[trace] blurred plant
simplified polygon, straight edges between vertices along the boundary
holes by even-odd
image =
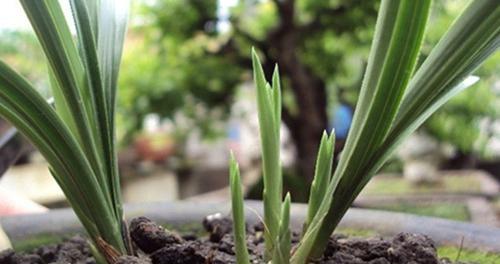
[[[500,99],[498,91],[495,88],[496,83],[500,81],[498,74],[493,74],[500,71],[500,53],[497,52],[490,57],[474,74],[481,78],[481,81],[474,90],[468,90],[458,95],[429,118],[424,124],[422,128],[429,135],[435,138],[439,141],[448,143],[455,147],[460,155],[473,156],[480,159],[488,159],[496,156],[488,148],[489,141],[498,137],[494,132],[492,127],[496,119],[500,118],[500,112],[496,109]],[[422,51],[424,57],[428,55],[432,48],[463,8],[469,1],[451,1],[437,1],[434,5],[430,20],[433,26],[427,35],[423,44]]]
[[[36,34],[48,62],[51,91],[54,97],[55,109],[37,92],[33,86],[4,62],[0,60],[0,114],[11,123],[35,145],[49,163],[50,171],[60,186],[89,235],[93,243],[96,259],[101,262],[115,263],[120,255],[129,253],[132,249],[128,243],[126,227],[123,217],[115,144],[114,123],[116,86],[128,13],[128,6],[126,2],[109,0],[93,1],[70,1],[77,33],[75,43],[59,2],[55,0],[46,1],[28,0],[20,0]]]
[[[470,75],[483,61],[496,51],[500,44],[500,7],[495,0],[480,0],[472,2],[442,37],[418,70],[414,73],[431,5],[431,0],[419,1],[382,0],[371,50],[352,127],[338,165],[333,175],[329,176],[332,157],[333,135],[323,135],[320,146],[308,213],[302,238],[290,253],[289,224],[290,195],[282,203],[282,180],[279,147],[279,125],[281,121],[281,96],[279,76],[276,66],[272,79],[272,84],[267,83],[261,64],[255,52],[252,52],[259,118],[264,180],[264,192],[265,261],[278,264],[285,263],[301,264],[320,257],[330,236],[345,213],[364,186],[386,161],[397,145],[419,127],[427,118],[452,97],[477,82],[478,78]],[[245,235],[241,230],[243,201],[241,197],[241,190],[236,187],[237,167],[233,159],[231,163],[231,185],[233,206],[239,227],[234,230],[240,238]],[[236,242],[240,255],[244,254],[245,240],[239,238]]]
[[[215,33],[215,28],[207,26],[207,35],[198,34],[199,28],[216,18],[216,1],[166,1],[156,8],[138,5],[135,6],[136,13],[144,18],[147,23],[140,23],[135,27],[131,28],[124,58],[123,74],[120,80],[120,96],[118,104],[119,115],[125,117],[120,119],[121,125],[127,133],[121,136],[128,142],[141,127],[144,116],[151,113],[159,114],[162,119],[167,118],[175,122],[181,121],[186,124],[176,124],[176,127],[191,125],[185,129],[193,131],[193,126],[201,130],[203,136],[210,139],[219,136],[223,133],[216,123],[228,116],[232,94],[241,80],[241,69],[233,65],[226,59],[207,54],[206,50],[216,43],[209,38],[211,34]],[[178,133],[180,141],[188,133],[182,131]],[[154,13],[155,21],[145,14]],[[159,30],[160,25],[165,31]]]
[[[234,228],[234,235],[237,263],[249,263],[249,257],[248,250],[246,244],[246,227],[244,214],[243,201],[243,193],[242,191],[240,174],[238,165],[235,159],[233,154],[231,152],[230,169],[230,186],[232,198],[231,205],[232,203],[232,209]]]
[[[0,33],[0,55],[4,61],[26,78],[33,83],[35,87],[43,96],[48,97],[50,93],[49,84],[49,79],[47,75],[47,69],[46,60],[42,52],[42,48],[38,42],[35,35],[31,32],[23,31],[2,30]]]
[[[0,227],[0,250],[2,250],[2,251],[7,249],[12,248],[12,247],[11,243],[1,226]]]

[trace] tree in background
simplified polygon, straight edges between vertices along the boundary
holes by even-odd
[[[44,96],[49,97],[49,93],[46,62],[45,57],[41,51],[41,47],[36,37],[32,32],[26,31],[2,30],[0,33],[0,57],[7,63],[17,70],[21,74],[30,80],[34,85]]]
[[[135,1],[131,25],[128,35],[119,83],[119,103],[121,134],[129,137],[140,128],[144,116],[150,112],[174,119],[177,113],[187,116],[192,123],[183,127],[197,126],[209,137],[220,135],[221,126],[213,124],[227,116],[239,84],[251,79],[249,51],[253,45],[264,59],[266,74],[270,75],[274,62],[279,62],[284,83],[283,88],[284,102],[283,117],[292,134],[299,155],[298,162],[301,173],[309,177],[319,132],[327,126],[328,108],[339,102],[355,105],[371,37],[378,1],[346,0],[329,1],[313,0],[260,1],[256,0],[236,1],[228,13],[221,11],[224,1],[210,0],[156,0],[152,1]],[[499,84],[500,53],[496,53],[475,74],[482,77],[476,88],[466,91],[449,102],[424,125],[423,129],[438,140],[450,143],[459,150],[459,154],[468,158],[472,155],[484,158],[492,156],[483,150],[492,137],[499,137],[491,129],[499,114],[496,108],[498,97],[494,86]],[[40,56],[40,45],[31,31],[1,31],[0,36],[0,56],[25,76],[49,98],[45,59]],[[423,56],[428,53],[442,33],[469,1],[447,0],[433,3],[432,23],[424,43]]]
[[[141,13],[139,25],[131,30],[133,35],[147,38],[147,42],[139,43],[125,54],[121,85],[135,88],[124,90],[121,95],[125,102],[133,102],[127,120],[135,114],[149,112],[159,113],[163,116],[172,116],[179,107],[194,115],[193,105],[201,105],[216,116],[226,113],[238,84],[249,77],[251,67],[250,48],[255,47],[263,58],[265,75],[270,79],[275,63],[279,64],[284,90],[283,120],[290,131],[297,153],[297,171],[310,182],[314,169],[314,161],[322,131],[328,127],[328,98],[354,102],[356,97],[339,99],[340,91],[358,87],[376,16],[377,1],[347,0],[343,1],[293,0],[257,1],[238,1],[227,16],[223,14],[217,0],[190,0],[159,0],[139,7]],[[135,116],[135,126],[141,120],[141,116]],[[142,89],[149,89],[147,96]]]

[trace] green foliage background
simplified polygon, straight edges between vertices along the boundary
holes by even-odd
[[[49,95],[47,72],[45,57],[42,52],[40,44],[32,32],[9,30],[0,31],[0,57],[7,63],[17,70],[21,74],[30,80],[39,91],[44,95],[48,97]]]
[[[276,6],[270,1],[239,1],[231,8],[228,22],[231,26],[228,31],[218,32],[218,1],[176,0],[156,0],[152,1],[134,1],[119,82],[118,113],[119,136],[126,142],[130,141],[134,134],[141,129],[143,117],[149,113],[158,113],[161,117],[174,119],[176,114],[181,113],[190,120],[190,125],[200,128],[207,137],[221,136],[220,126],[214,126],[229,115],[230,106],[237,96],[238,87],[242,82],[250,80],[250,64],[246,65],[252,43],[246,38],[245,33],[261,41],[278,23]],[[353,11],[341,19],[334,16],[322,16],[321,23],[330,27],[320,30],[316,29],[302,35],[298,52],[305,63],[327,83],[328,102],[332,107],[340,101],[355,105],[373,31],[374,16],[371,12],[378,6],[377,1],[331,1],[297,0],[298,12],[295,18],[304,25],[326,9],[351,2]],[[482,80],[475,86],[456,97],[427,121],[423,129],[441,141],[450,143],[465,153],[472,153],[485,158],[492,156],[484,148],[494,133],[487,124],[498,117],[498,94],[492,87],[499,82],[500,62],[500,53],[496,52],[476,73]],[[45,61],[37,41],[32,32],[3,30],[0,34],[0,56],[27,78],[47,97],[49,96]],[[470,0],[447,0],[434,2],[429,31],[424,42],[423,57],[428,53],[441,35]],[[284,104],[293,111],[295,103],[284,79]],[[225,51],[234,48],[238,50]]]
[[[500,113],[499,108],[500,103],[498,95],[498,83],[500,79],[500,52],[497,52],[486,61],[474,74],[482,79],[471,89],[468,89],[454,98],[428,120],[422,129],[440,141],[450,143],[463,153],[475,154],[482,158],[490,158],[494,154],[487,151],[486,147],[490,138],[499,135],[494,135],[491,126],[491,122],[498,118]],[[469,1],[435,1],[431,25],[423,49],[424,52],[429,52],[434,44],[438,41],[439,37],[452,22],[454,17],[460,12]]]

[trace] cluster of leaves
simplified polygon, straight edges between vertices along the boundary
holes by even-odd
[[[282,176],[279,147],[282,102],[279,73],[276,66],[271,84],[266,82],[263,70],[255,51],[252,56],[257,93],[264,174],[264,207],[266,258],[274,263],[303,263],[320,255],[329,237],[356,196],[386,160],[395,147],[418,127],[433,113],[454,95],[475,83],[478,79],[468,76],[500,46],[500,7],[495,0],[479,0],[472,2],[441,39],[417,71],[413,73],[419,52],[431,4],[430,0],[414,1],[384,0],[381,5],[370,55],[352,128],[338,166],[331,176],[331,166],[333,155],[334,135],[323,134],[318,155],[309,210],[302,239],[292,251],[289,226],[290,216],[290,194],[282,200]],[[127,17],[127,5],[115,0],[87,1],[70,0],[77,32],[75,43],[58,1],[20,0],[31,22],[49,64],[49,76],[55,109],[37,92],[33,86],[4,62],[0,60],[0,114],[31,140],[50,164],[50,169],[97,248],[96,255],[100,261],[114,263],[119,255],[131,253],[125,236],[115,149],[114,120],[117,80]],[[231,180],[238,259],[239,263],[248,263],[248,254],[245,244],[243,202],[237,163],[231,160]]]
[[[469,76],[483,61],[496,51],[500,44],[500,6],[493,0],[473,1],[449,29],[416,72],[414,73],[432,1],[409,1],[383,0],[380,8],[370,55],[351,131],[335,172],[331,175],[334,137],[325,133],[321,141],[317,161],[314,181],[311,189],[309,210],[301,240],[290,254],[289,221],[290,195],[282,202],[282,180],[279,150],[279,131],[281,102],[280,85],[277,66],[272,79],[272,85],[266,82],[257,54],[253,53],[254,78],[257,89],[257,102],[259,114],[264,180],[264,191],[265,259],[274,263],[292,263],[301,264],[321,255],[330,235],[356,197],[373,175],[385,162],[398,144],[412,133],[433,113],[453,96],[476,82],[479,78]],[[243,201],[239,184],[236,162],[232,158],[230,168],[233,211],[238,258],[238,263],[248,263],[244,238]]]
[[[36,34],[49,65],[49,80],[55,108],[25,79],[4,62],[0,60],[0,114],[11,123],[35,145],[49,163],[50,171],[60,186],[95,245],[96,255],[100,261],[114,262],[118,256],[127,253],[127,240],[125,236],[121,198],[115,146],[114,119],[117,81],[128,14],[128,4],[123,1],[106,0],[96,1],[70,0],[76,32],[76,44],[58,0],[39,1],[35,0],[20,0]]]

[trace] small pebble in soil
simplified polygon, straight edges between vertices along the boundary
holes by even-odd
[[[418,234],[400,233],[393,238],[392,245],[388,250],[390,260],[395,263],[411,263],[411,261],[418,263],[439,264],[436,249],[432,240],[427,236]]]
[[[223,238],[225,234],[228,234],[232,232],[232,221],[230,218],[224,217],[219,213],[218,213],[206,216],[202,223],[206,231],[210,232],[209,240],[212,242],[218,242]]]
[[[115,264],[151,264],[151,260],[148,258],[141,258],[133,256],[122,256],[121,255]]]
[[[145,217],[140,217],[132,219],[130,226],[130,234],[133,241],[142,251],[149,254],[168,245],[175,244],[179,244],[183,242],[183,239],[178,235],[172,232],[166,230],[149,219]]]

